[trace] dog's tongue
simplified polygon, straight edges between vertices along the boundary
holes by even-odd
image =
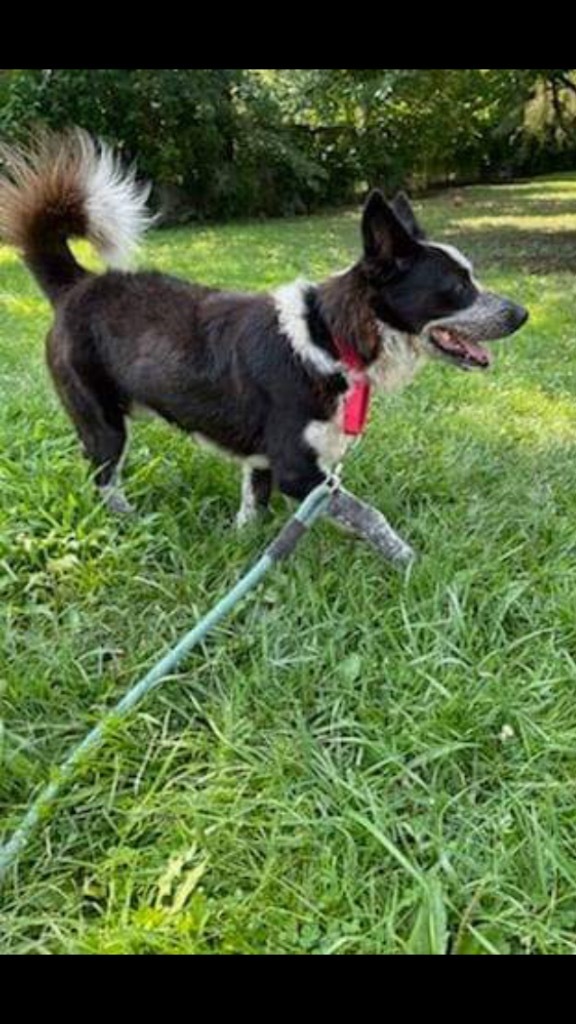
[[[463,345],[467,352],[469,357],[480,364],[488,367],[491,363],[491,355],[487,350],[480,346],[466,340]]]
[[[446,352],[459,356],[464,356],[481,365],[485,366],[489,366],[491,362],[491,357],[489,352],[480,346],[468,340],[464,340],[447,330],[438,329],[433,333],[436,340]]]

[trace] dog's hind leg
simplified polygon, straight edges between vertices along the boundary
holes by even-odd
[[[55,356],[48,348],[48,364],[61,400],[75,426],[83,445],[85,455],[95,469],[94,479],[104,502],[110,511],[120,514],[126,514],[133,511],[122,490],[120,476],[127,445],[127,434],[125,416],[116,399],[112,388],[107,388],[93,367],[83,372],[74,366],[73,361]]]
[[[120,515],[131,515],[135,510],[126,497],[121,482],[121,471],[127,452],[128,442],[125,419],[123,425],[122,438],[118,437],[114,442],[118,451],[121,443],[120,455],[113,467],[112,473],[108,476],[108,482],[102,484],[100,475],[100,482],[96,482],[104,503],[111,512]],[[103,471],[109,463],[106,463],[99,472]]]
[[[240,508],[236,517],[236,525],[238,529],[242,529],[257,519],[259,515],[267,509],[272,491],[272,474],[270,470],[262,468],[255,468],[248,463],[243,466],[242,495]]]

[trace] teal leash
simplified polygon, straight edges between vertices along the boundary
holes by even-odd
[[[149,693],[163,682],[183,660],[206,636],[262,579],[270,569],[291,554],[303,535],[325,510],[340,481],[334,477],[320,485],[310,493],[273,542],[267,547],[258,561],[176,646],[169,651],[140,681],[135,684],[70,753],[58,769],[53,779],[40,793],[31,805],[10,840],[0,848],[0,885],[14,865],[33,833],[51,809],[56,798],[66,783],[71,781],[83,758],[103,741],[108,731],[129,714]]]

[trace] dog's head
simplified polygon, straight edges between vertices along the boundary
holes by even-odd
[[[491,354],[479,343],[510,336],[527,321],[528,311],[506,298],[483,290],[474,277],[472,265],[456,248],[428,241],[415,216],[407,197],[402,192],[389,204],[381,192],[375,190],[367,200],[362,223],[364,254],[361,266],[370,286],[371,305],[378,320],[402,332],[418,337],[425,351],[441,356],[463,369],[486,368],[491,364]]]

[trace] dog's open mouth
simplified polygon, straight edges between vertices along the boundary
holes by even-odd
[[[443,327],[431,328],[428,336],[430,341],[437,350],[466,370],[477,368],[486,369],[490,367],[492,360],[491,354],[483,347],[471,341],[456,330]]]

